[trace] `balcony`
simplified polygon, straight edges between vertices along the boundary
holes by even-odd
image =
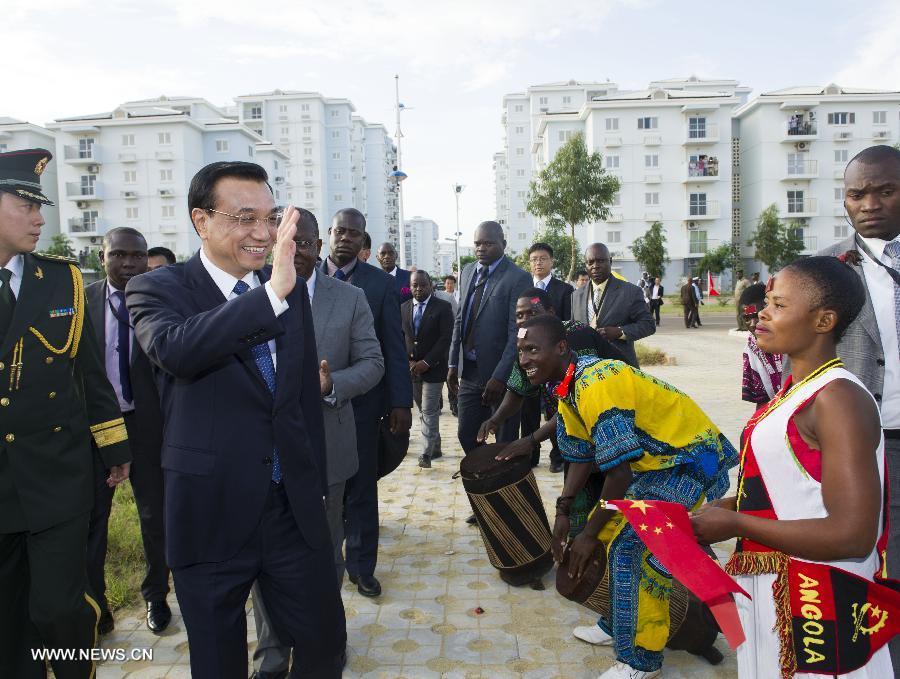
[[[133,152],[120,152],[118,155],[118,161],[125,163],[130,163],[137,162],[137,154]]]
[[[171,222],[163,222],[159,223],[158,228],[158,232],[166,234],[173,234],[178,233],[179,229],[178,221],[173,221]]]
[[[155,151],[155,159],[162,161],[169,161],[174,160],[174,153],[170,151]]]
[[[815,121],[799,115],[795,115],[790,118],[787,123],[782,141],[794,143],[813,140],[818,138],[817,126]]]
[[[623,215],[620,213],[611,213],[605,221],[608,223],[619,223],[623,221]]]
[[[68,145],[64,147],[64,158],[66,162],[74,165],[87,164],[98,164],[102,163],[102,153],[100,147],[95,144],[85,148],[81,148],[76,145]]]
[[[801,160],[799,161],[789,161],[787,165],[785,176],[782,177],[782,181],[791,181],[818,178],[818,168],[816,160]]]
[[[643,140],[643,144],[646,146],[657,146],[661,144],[661,136],[657,135],[646,135]]]
[[[720,217],[720,209],[719,202],[715,200],[708,200],[708,201],[689,204],[685,221],[706,220],[716,219]]]
[[[816,253],[819,249],[817,236],[803,236],[803,252],[808,253]]]
[[[83,185],[79,182],[68,182],[65,184],[66,190],[66,196],[68,199],[81,201],[94,200],[102,200],[104,197],[104,185],[96,181],[93,185],[87,186]]]
[[[718,239],[710,239],[705,237],[706,232],[701,232],[695,236],[693,233],[689,241],[689,255],[703,255],[711,250],[715,250],[719,245],[721,241]]]
[[[121,192],[121,196],[125,199],[133,200],[139,197],[137,190],[126,190]]]
[[[690,145],[710,143],[717,143],[720,141],[719,134],[719,128],[717,124],[711,123],[692,129],[689,128],[686,133],[686,137],[683,143],[685,145]]]
[[[659,221],[660,223],[663,219],[663,215],[662,212],[646,212],[644,215],[644,221],[649,222],[655,222]]]
[[[607,147],[616,147],[621,146],[622,142],[622,136],[606,136],[603,144]]]
[[[644,177],[644,183],[649,184],[657,184],[662,182],[662,176],[659,174],[645,174]]]
[[[810,198],[799,200],[788,200],[785,213],[790,216],[797,218],[818,216],[817,199]]]
[[[109,227],[109,221],[102,218],[97,218],[93,220],[85,220],[80,217],[74,217],[68,219],[68,229],[69,233],[90,236],[97,236],[105,234]]]
[[[878,141],[883,141],[891,139],[891,130],[875,130],[872,134],[873,140]]]
[[[853,132],[849,130],[843,130],[834,132],[833,137],[834,141],[845,142],[850,142],[853,138]]]

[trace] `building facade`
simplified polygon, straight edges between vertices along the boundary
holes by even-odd
[[[438,248],[440,237],[438,224],[432,219],[415,216],[404,221],[405,226],[404,243],[407,266],[412,266],[427,271],[432,274],[436,274],[439,270],[441,265]],[[377,243],[373,239],[373,246]]]

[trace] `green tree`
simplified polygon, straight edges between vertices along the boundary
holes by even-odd
[[[570,233],[570,257],[568,279],[573,278],[578,257],[575,229],[580,224],[607,219],[610,213],[609,207],[620,187],[619,180],[606,172],[602,165],[602,156],[597,152],[589,153],[581,133],[574,135],[557,153],[555,157],[530,185],[526,208],[531,214],[544,219],[548,227],[562,228],[568,225]]]
[[[98,250],[89,250],[86,259],[83,269],[98,271],[102,270],[102,265],[99,258]]]
[[[463,268],[469,263],[476,261],[476,257],[472,255],[462,255],[460,258],[460,263]],[[454,259],[452,266],[453,271],[456,272],[457,276],[459,275],[459,271],[457,271],[457,264]]]
[[[804,248],[803,240],[795,223],[786,224],[780,220],[777,206],[773,203],[761,213],[758,219],[756,233],[747,243],[755,247],[755,258],[764,263],[772,274],[797,259]]]
[[[76,258],[76,254],[73,245],[65,233],[58,233],[52,236],[50,246],[43,251],[46,254],[70,258]]]
[[[712,250],[708,250],[703,257],[697,264],[697,271],[702,272],[709,271],[715,274],[719,274],[727,269],[733,269],[735,262],[735,251],[732,243],[724,243]]]
[[[665,230],[661,222],[654,222],[643,236],[637,237],[629,248],[632,252],[635,259],[644,271],[650,273],[651,277],[663,277],[665,270],[665,265],[670,262],[665,245],[666,241]]]
[[[580,247],[577,240],[566,234],[561,225],[548,225],[545,229],[534,236],[534,242],[542,242],[551,246],[554,253],[554,266],[553,273],[558,277],[565,279],[567,274],[572,268],[572,252],[580,253]],[[529,256],[527,249],[515,257],[516,264],[525,270],[530,272]]]

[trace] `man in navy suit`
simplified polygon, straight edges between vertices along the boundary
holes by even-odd
[[[192,222],[203,244],[191,260],[132,278],[125,291],[138,342],[154,366],[165,424],[162,462],[165,478],[166,555],[190,643],[192,676],[196,679],[243,679],[247,676],[246,599],[255,580],[262,590],[278,639],[297,650],[292,676],[340,677],[346,642],[345,616],[336,580],[324,502],[327,486],[324,433],[315,338],[307,289],[294,270],[297,211],[292,207],[279,217],[264,168],[249,162],[217,162],[202,168],[192,180],[188,198]],[[263,267],[270,252],[274,255],[271,273]]]
[[[381,594],[381,586],[374,574],[377,558],[379,528],[377,488],[378,473],[377,442],[380,422],[387,415],[391,431],[402,434],[409,431],[413,401],[412,386],[401,323],[398,287],[390,275],[358,259],[364,241],[366,222],[364,215],[356,209],[346,208],[335,213],[329,232],[329,255],[320,266],[319,273],[347,281],[364,291],[373,315],[376,333],[384,360],[385,374],[378,386],[352,400],[357,433],[358,471],[348,482],[345,494],[345,552],[348,577],[362,595],[372,597]]]
[[[397,289],[400,303],[402,304],[412,298],[410,281],[411,279],[411,271],[402,269],[396,265],[398,254],[392,243],[384,242],[379,246],[376,257],[383,271],[395,278],[395,282]]]

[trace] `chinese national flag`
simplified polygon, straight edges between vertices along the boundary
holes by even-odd
[[[606,506],[621,511],[638,536],[661,564],[680,582],[708,606],[730,646],[735,649],[746,639],[739,620],[732,593],[738,593],[749,596],[696,542],[686,509],[681,504],[659,501],[627,500],[607,501]]]
[[[709,296],[719,296],[720,294],[715,288],[712,276],[710,271],[708,270],[707,274],[708,276],[708,292]]]

